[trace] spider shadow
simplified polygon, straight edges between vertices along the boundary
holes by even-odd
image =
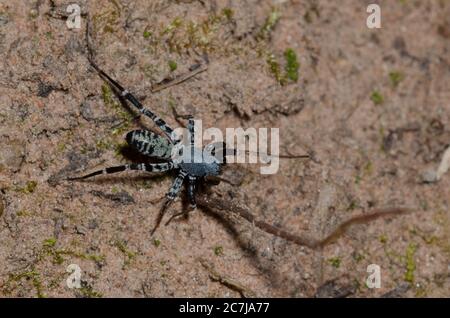
[[[276,269],[272,261],[265,259],[258,253],[259,247],[248,239],[245,239],[241,234],[239,230],[239,225],[238,225],[222,216],[215,213],[209,207],[202,206],[201,209],[205,212],[204,214],[212,218],[227,230],[231,234],[241,250],[244,252],[244,257],[251,261],[250,263],[262,276],[270,286],[276,289],[280,289],[282,286],[283,279],[280,273]]]
[[[283,278],[280,273],[276,271],[276,268],[270,259],[265,259],[257,252],[260,248],[258,245],[242,236],[239,229],[240,224],[234,222],[221,215],[214,212],[213,208],[202,204],[198,208],[202,210],[203,214],[214,219],[218,223],[222,226],[231,234],[241,250],[244,252],[244,257],[250,260],[251,265],[262,275],[269,285],[276,289],[282,288]],[[185,194],[183,197],[183,210],[179,217],[170,222],[185,222],[189,221],[189,204]],[[210,192],[210,188],[219,183],[208,181],[206,183],[202,184],[199,190],[204,193]]]

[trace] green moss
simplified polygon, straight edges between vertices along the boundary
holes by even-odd
[[[121,14],[122,9],[118,3],[114,0],[108,0],[113,6],[109,5],[104,7],[106,8],[100,13],[93,16],[93,25],[95,30],[101,30],[105,33],[115,33],[119,25],[119,18]]]
[[[234,16],[234,11],[230,8],[227,7],[222,10],[222,14],[226,17],[227,20],[232,20]]]
[[[33,193],[35,190],[37,186],[37,182],[35,181],[28,181],[25,186],[22,190],[24,193]]]
[[[112,136],[122,135],[124,132],[128,131],[133,119],[133,115],[129,112],[125,110],[122,106],[120,102],[113,98],[113,94],[112,90],[110,86],[105,83],[102,87],[102,95],[105,106],[112,108],[121,121],[119,125],[114,128],[111,133]],[[119,152],[124,144],[124,142],[116,143],[113,138],[109,137],[99,138],[96,142],[96,148],[100,150],[115,150],[116,156],[122,155]]]
[[[223,247],[221,246],[218,246],[214,247],[214,253],[216,256],[220,256],[223,255]]]
[[[57,264],[61,264],[65,261],[63,256],[69,256],[92,261],[99,263],[103,262],[105,259],[105,257],[101,255],[81,253],[68,249],[55,249],[57,241],[55,238],[50,238],[43,241],[43,247],[40,258],[43,256],[48,256],[52,257],[53,263]]]
[[[56,238],[52,238],[54,237],[47,239],[43,241],[43,246],[46,247],[53,247],[55,246],[57,241]]]
[[[337,257],[333,257],[333,258],[328,259],[329,264],[334,267],[337,268],[339,268],[341,264],[341,258]]]
[[[161,33],[161,35],[165,35],[172,32],[180,27],[183,23],[182,19],[178,17],[176,17]]]
[[[102,94],[103,100],[105,104],[105,105],[109,105],[113,102],[112,97],[113,94],[112,93],[111,87],[107,84],[103,84],[101,88],[102,90]]]
[[[382,234],[384,235],[381,235],[379,238],[380,243],[385,244],[386,244],[388,239],[386,235]]]
[[[437,242],[435,244],[439,247],[443,254],[447,256],[450,260],[450,218],[446,209],[439,209],[433,216],[433,221],[437,226],[442,227],[442,231],[443,235],[439,237],[438,238]]]
[[[46,38],[49,39],[53,40],[54,38],[54,37],[51,31],[47,31],[45,34]]]
[[[355,261],[355,262],[359,263],[360,262],[365,258],[363,254],[357,252],[353,252],[355,253],[352,253],[352,256]]]
[[[176,62],[172,60],[169,60],[168,63],[169,68],[171,72],[174,72],[177,68],[178,66]]]
[[[347,208],[347,211],[352,211],[357,208],[357,204],[356,201],[352,200]]]
[[[63,152],[66,148],[66,144],[63,142],[59,142],[61,143],[58,143],[57,147],[57,151],[59,152]]]
[[[285,70],[286,72],[286,77],[290,80],[294,82],[298,82],[298,76],[299,64],[297,60],[297,56],[294,50],[290,48],[289,48],[285,50],[284,55],[286,62]]]
[[[418,285],[420,286],[415,286],[415,297],[420,298],[425,298],[427,296],[428,292],[426,287],[422,285]]]
[[[266,20],[259,33],[258,38],[261,39],[265,39],[269,38],[271,33],[279,21],[281,17],[280,13],[276,8],[272,8],[272,10]]]
[[[153,245],[156,247],[159,247],[161,243],[162,242],[158,239],[154,239],[153,241]]]
[[[38,17],[39,15],[38,11],[35,9],[33,9],[29,11],[29,17],[32,19],[34,19]]]
[[[411,285],[414,281],[414,273],[416,269],[416,264],[414,258],[417,249],[417,245],[410,243],[407,248],[405,256],[405,263],[406,269],[405,278],[404,276],[405,281],[411,283]]]
[[[371,98],[372,102],[376,105],[379,105],[384,103],[384,98],[382,94],[378,91],[373,91],[372,95],[371,93]]]
[[[270,72],[281,85],[285,85],[289,82],[297,82],[299,77],[298,70],[299,72],[299,65],[296,54],[294,50],[289,48],[284,51],[284,73],[282,73],[281,67],[274,53],[265,53],[267,57],[266,56],[266,61],[269,67]]]
[[[28,181],[25,185],[24,187],[19,187],[15,189],[16,192],[20,192],[25,194],[29,194],[34,192],[37,186],[37,182],[35,181]]]
[[[97,263],[101,263],[105,261],[105,256],[101,255],[93,254],[81,253],[71,250],[62,249],[60,250],[55,250],[53,256],[54,254],[54,260],[56,263],[60,263],[60,259],[61,261],[63,255],[71,256],[74,257],[86,260],[93,261]]]
[[[363,179],[363,178],[371,176],[373,173],[374,168],[372,162],[368,161],[362,168],[358,169],[359,171],[358,175],[355,178],[355,184],[359,185]]]
[[[152,33],[146,30],[143,32],[143,37],[147,39],[151,37],[152,35]]]
[[[267,58],[267,64],[269,65],[269,69],[272,74],[279,83],[281,83],[283,80],[283,75],[282,77],[280,66],[276,59],[274,54],[269,54]]]
[[[37,264],[50,257],[51,257],[53,263],[60,265],[64,262],[63,256],[66,255],[96,262],[98,263],[104,261],[105,257],[100,255],[79,253],[71,250],[61,249],[55,249],[57,241],[56,238],[50,237],[52,238],[45,239],[42,244],[42,249],[39,250],[37,256]],[[43,290],[43,286],[40,275],[33,267],[31,270],[19,273],[9,275],[9,278],[6,283],[2,286],[0,288],[4,293],[11,293],[15,286],[10,286],[15,282],[17,282],[23,279],[30,280],[37,293],[37,297],[45,297]],[[101,294],[93,291],[88,287],[82,294],[88,297],[101,297]],[[53,282],[47,286],[55,288],[60,281],[58,278],[57,282]]]
[[[63,263],[65,260],[61,254],[56,252],[53,256],[53,263],[60,265],[63,264]]]
[[[92,286],[88,285],[85,283],[86,284],[82,284],[81,288],[78,291],[81,295],[87,298],[102,298],[103,296],[103,294],[94,290]]]
[[[364,174],[369,176],[372,175],[374,169],[373,164],[371,161],[368,161],[364,167]]]
[[[431,245],[438,242],[438,237],[434,235],[428,235],[422,231],[421,232],[418,228],[414,228],[410,230],[410,233],[413,235],[420,237],[426,244]]]
[[[19,210],[16,214],[16,216],[21,217],[27,217],[32,215],[32,213],[27,210],[23,209],[24,210]],[[0,215],[1,217],[1,212]]]
[[[82,254],[72,253],[71,255],[77,256],[77,257],[88,260],[93,261],[97,263],[101,263],[105,261],[105,257],[104,255],[90,254]]]
[[[129,249],[128,248],[125,242],[120,240],[116,240],[114,243],[114,246],[118,248],[125,256],[124,266],[129,265],[136,257],[136,253],[132,251]]]
[[[190,54],[190,50],[201,50],[205,52],[220,52],[226,54],[241,52],[244,50],[254,50],[253,46],[247,45],[243,46],[235,41],[228,41],[224,43],[223,30],[229,32],[229,25],[234,16],[234,12],[229,8],[225,8],[217,14],[212,14],[201,20],[197,19],[193,20],[185,20],[179,17],[176,18],[167,25],[155,30],[149,37],[148,46],[148,50],[154,54],[159,54],[169,48],[170,52],[181,54],[185,53]],[[264,29],[268,32],[272,23],[268,20],[269,24]],[[145,73],[153,73],[152,68]],[[147,36],[150,34],[144,32]],[[263,31],[262,34],[267,34]],[[154,79],[150,76],[153,81]]]
[[[39,298],[43,298],[46,296],[43,292],[42,281],[41,283],[40,275],[36,270],[32,269],[32,270],[10,275],[8,280],[5,285],[4,289],[9,289],[11,283],[13,282],[17,282],[23,279],[30,280],[32,284],[36,291],[37,297]]]
[[[123,109],[123,108],[120,102],[113,97],[113,92],[111,88],[108,84],[103,84],[101,89],[102,91],[102,95],[105,106],[112,108],[115,112],[122,120],[123,121],[122,126],[129,125],[133,118],[133,117],[130,113]]]
[[[404,75],[402,73],[395,71],[389,73],[389,77],[391,82],[391,84],[393,87],[397,87],[402,80],[404,79]]]
[[[112,144],[110,142],[103,138],[102,138],[98,140],[97,140],[95,145],[98,150],[108,150],[112,149]]]

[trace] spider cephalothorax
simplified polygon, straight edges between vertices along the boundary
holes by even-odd
[[[146,108],[127,90],[102,70],[94,63],[90,61],[92,65],[99,73],[122,97],[130,102],[139,112],[148,117],[160,128],[165,135],[164,137],[147,130],[136,130],[129,132],[126,136],[127,143],[138,152],[146,156],[160,159],[162,163],[135,163],[106,168],[81,177],[69,178],[73,180],[85,179],[102,174],[108,174],[131,170],[135,170],[151,172],[164,172],[172,170],[176,171],[177,175],[171,187],[166,195],[166,202],[163,206],[163,208],[167,207],[177,196],[185,180],[187,183],[187,194],[192,207],[196,207],[195,196],[196,186],[199,179],[210,176],[217,176],[220,172],[220,167],[224,162],[224,156],[221,156],[222,152],[212,144],[203,149],[194,146],[194,118],[189,118],[187,130],[189,137],[188,142],[184,143],[178,134],[163,120],[150,110]]]

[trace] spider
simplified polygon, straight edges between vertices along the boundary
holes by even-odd
[[[89,39],[90,23],[88,18],[88,25],[86,29],[86,40],[89,63],[99,74],[121,97],[129,102],[142,114],[150,118],[160,129],[164,133],[165,137],[147,130],[135,130],[128,133],[125,138],[128,145],[144,156],[156,158],[163,161],[159,163],[135,163],[105,168],[80,177],[72,177],[67,180],[82,180],[103,174],[112,174],[125,171],[133,170],[151,172],[161,172],[176,171],[176,177],[171,187],[165,196],[165,201],[160,211],[151,235],[155,232],[164,216],[166,209],[177,197],[185,181],[187,185],[187,194],[192,210],[197,207],[195,196],[197,188],[201,181],[208,179],[217,183],[224,179],[220,178],[221,168],[226,162],[226,156],[238,154],[238,149],[229,149],[224,142],[211,143],[202,149],[195,146],[195,122],[192,116],[188,116],[187,134],[188,139],[185,143],[172,128],[162,119],[149,109],[144,107],[137,98],[104,71],[95,63]],[[292,156],[288,155],[278,155],[279,158],[310,158],[309,155]],[[185,213],[183,212],[172,216],[166,224],[176,217]]]
[[[134,163],[104,168],[80,177],[72,177],[67,180],[81,180],[104,174],[112,174],[125,171],[133,170],[151,172],[166,172],[176,170],[176,177],[166,196],[166,200],[162,207],[154,229],[152,231],[152,235],[159,225],[167,207],[173,202],[181,190],[183,183],[187,181],[187,194],[192,209],[196,208],[195,194],[197,187],[198,181],[207,177],[214,177],[220,175],[221,167],[225,162],[225,156],[222,156],[223,150],[218,143],[209,144],[203,149],[195,148],[194,143],[194,118],[189,115],[187,129],[189,133],[188,145],[183,144],[181,139],[169,125],[152,111],[141,104],[136,97],[101,69],[90,59],[92,66],[117,92],[123,98],[131,103],[139,112],[152,120],[164,134],[165,138],[148,130],[135,130],[128,132],[125,138],[128,145],[143,155],[165,161],[160,163]]]

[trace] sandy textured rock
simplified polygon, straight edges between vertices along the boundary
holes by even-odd
[[[240,297],[239,293],[214,280],[198,259],[209,261],[217,272],[262,297],[378,297],[383,295],[411,297],[449,297],[448,267],[450,256],[450,177],[442,165],[440,182],[432,182],[450,141],[450,108],[449,1],[377,1],[382,7],[382,29],[367,29],[367,1],[353,0],[332,1],[230,0],[198,1],[136,0],[18,1],[0,0],[0,194],[6,206],[0,219],[0,297],[98,297],[128,296],[133,297]],[[88,63],[85,34],[88,16],[91,20],[93,56],[100,67],[136,95],[137,99],[174,127],[185,125],[188,114],[202,120],[203,128],[280,128],[280,153],[290,155],[310,154],[311,159],[281,159],[277,174],[261,175],[256,164],[234,164],[224,168],[221,184],[199,188],[225,201],[245,206],[258,218],[294,233],[321,239],[351,217],[384,207],[412,206],[415,213],[349,226],[332,243],[317,251],[295,245],[261,231],[242,220],[223,221],[198,208],[186,217],[179,217],[150,236],[164,196],[173,182],[173,175],[126,172],[73,183],[66,178],[113,166],[148,160],[124,146],[126,132],[145,128],[159,132],[156,126],[114,95]],[[155,84],[185,75],[195,65],[208,62],[208,69],[173,87],[152,94]],[[365,288],[368,264],[380,265],[382,281],[380,290]],[[74,290],[66,287],[68,265],[79,265],[84,289]],[[81,5],[81,29],[69,29],[66,24],[68,3]],[[184,191],[165,216],[183,211]],[[286,76],[291,65],[298,65],[298,82]],[[288,52],[295,52],[296,61],[287,62]],[[422,176],[429,167],[435,175]]]

